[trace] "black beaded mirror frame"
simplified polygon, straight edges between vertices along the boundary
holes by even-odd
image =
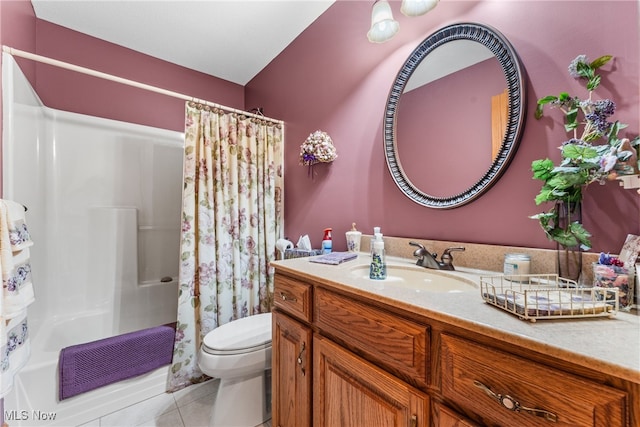
[[[394,181],[403,193],[416,203],[428,207],[442,209],[456,208],[471,202],[483,194],[495,183],[505,170],[515,154],[523,130],[526,111],[526,94],[524,77],[515,51],[506,38],[493,28],[478,23],[460,23],[444,27],[428,37],[413,51],[398,73],[389,95],[385,111],[384,126],[384,148],[387,165]],[[479,42],[490,50],[498,60],[506,78],[508,97],[508,114],[507,127],[502,145],[490,168],[478,181],[465,191],[448,197],[438,197],[429,195],[416,188],[404,173],[398,158],[396,132],[396,115],[399,101],[407,82],[416,68],[430,52],[448,42],[461,39]]]

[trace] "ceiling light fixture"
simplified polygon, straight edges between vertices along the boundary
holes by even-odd
[[[397,32],[399,28],[399,23],[393,19],[391,8],[389,4],[386,0],[377,0],[373,6],[371,18],[371,27],[367,34],[368,40],[374,43],[382,43],[391,39]]]
[[[435,8],[439,1],[440,0],[403,0],[401,7],[401,13],[407,16],[412,17],[423,15]]]
[[[387,0],[376,0],[373,6],[371,18],[371,27],[367,34],[368,40],[373,43],[383,43],[393,38],[399,29],[399,23],[393,17],[391,7]],[[411,17],[420,16],[427,13],[437,6],[440,0],[402,0],[401,11],[404,15]]]

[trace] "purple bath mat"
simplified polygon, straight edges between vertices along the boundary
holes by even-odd
[[[162,366],[170,364],[172,359],[175,333],[175,324],[170,324],[138,331],[87,343],[71,346],[61,350],[59,358],[59,401],[112,383],[144,374]]]

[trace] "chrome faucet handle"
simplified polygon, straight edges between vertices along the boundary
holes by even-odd
[[[408,243],[412,246],[415,246],[419,248],[414,251],[413,256],[418,257],[422,259],[425,257],[423,256],[429,255],[435,259],[436,257],[437,259],[437,253],[430,253],[425,247],[425,246],[419,243],[412,241]]]
[[[411,241],[410,240],[409,245],[414,246],[415,246],[421,249],[425,249],[425,247],[421,244],[417,242],[413,241]]]
[[[437,260],[437,253],[430,253],[422,244],[415,242],[411,241],[409,245],[419,247],[414,251],[413,256],[418,258],[416,265],[422,266],[428,268],[432,268],[439,269],[439,264]]]
[[[452,265],[453,261],[453,257],[451,253],[451,252],[456,251],[465,251],[465,247],[452,247],[444,250],[444,251],[441,258],[443,264]]]
[[[419,247],[413,252],[413,256],[418,258],[417,264],[420,265],[423,263],[425,254],[427,251],[425,247],[421,244],[416,242],[411,241],[409,244],[413,246]]]

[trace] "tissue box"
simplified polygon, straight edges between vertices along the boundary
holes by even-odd
[[[630,308],[634,303],[634,287],[635,283],[634,268],[626,269],[622,267],[611,265],[605,265],[593,263],[593,267],[594,287],[614,288],[618,288],[619,308]]]
[[[306,257],[320,255],[323,253],[320,249],[305,250],[301,249],[293,249],[286,249],[284,255],[284,259],[288,259]]]

